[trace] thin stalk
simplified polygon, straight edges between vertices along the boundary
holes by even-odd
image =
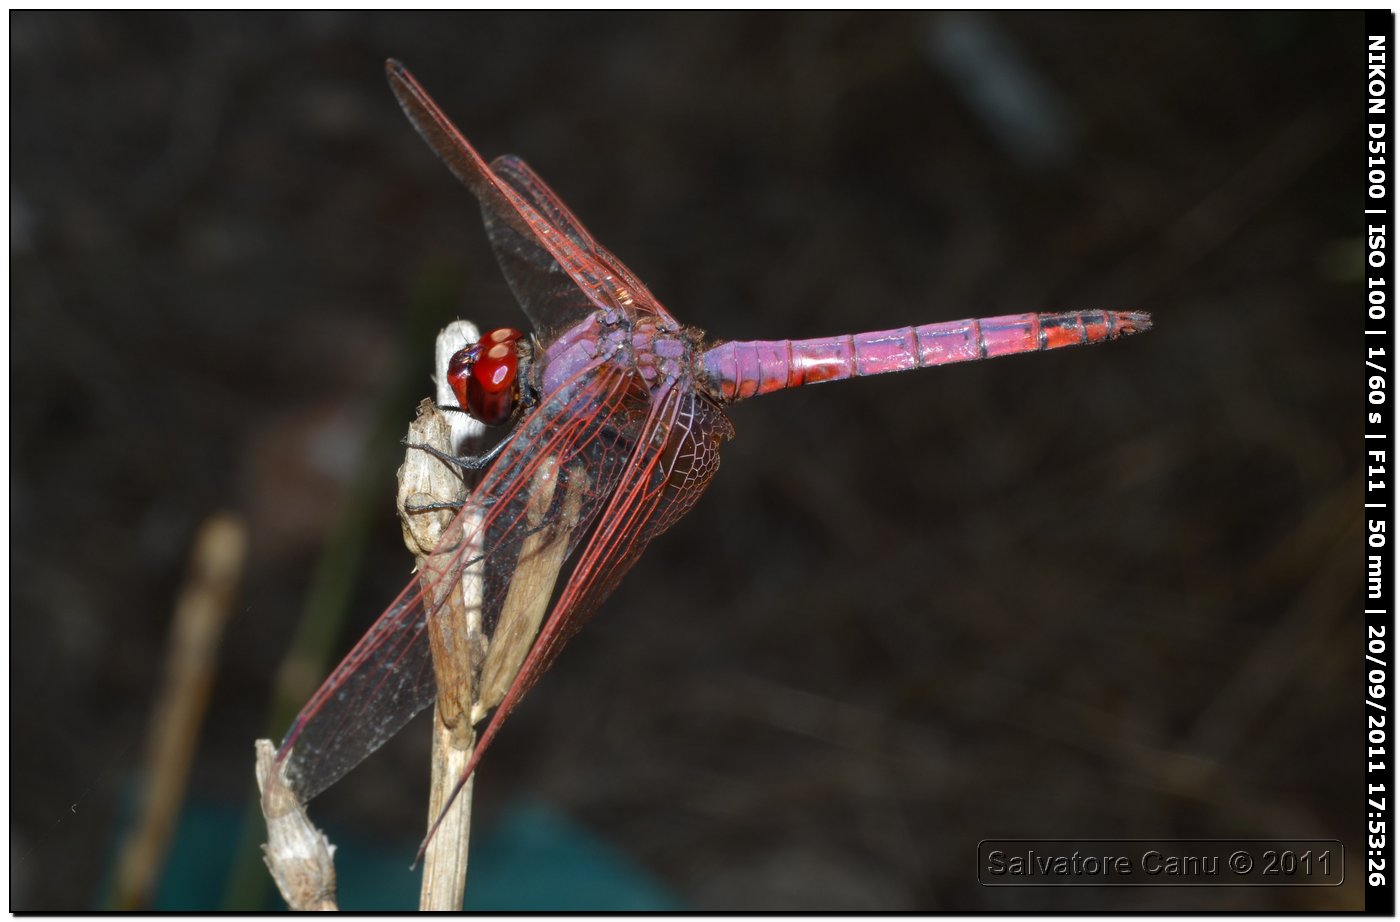
[[[193,756],[206,713],[224,630],[244,568],[247,539],[244,523],[231,513],[219,513],[207,519],[196,534],[186,581],[178,600],[169,637],[162,687],[155,705],[147,746],[140,818],[121,847],[111,908],[128,911],[148,908],[155,892],[185,792]]]
[[[437,600],[427,626],[439,696],[434,711],[428,828],[442,816],[442,821],[425,851],[420,910],[454,911],[462,908],[467,873],[472,791],[470,780],[444,817],[443,813],[474,750],[473,716],[477,695],[471,647],[484,642],[481,621],[484,537],[481,533],[480,513],[469,510],[459,515],[452,510],[412,511],[415,506],[465,500],[472,485],[464,474],[428,452],[410,447],[399,473],[399,508],[406,546],[414,553],[420,574],[436,573],[432,552],[440,546],[445,530],[455,527],[459,541],[446,542],[455,548],[464,540],[460,560],[477,562],[467,566],[459,579],[446,578],[438,583],[447,594]],[[436,351],[437,402],[423,401],[405,442],[410,446],[427,446],[457,457],[475,448],[485,427],[463,413],[443,412],[437,407],[456,405],[446,375],[448,362],[459,348],[480,338],[475,326],[459,320],[439,333]]]

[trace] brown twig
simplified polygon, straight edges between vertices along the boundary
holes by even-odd
[[[193,754],[207,706],[216,665],[218,648],[243,568],[247,532],[240,518],[223,512],[210,517],[201,528],[194,543],[187,580],[176,606],[165,664],[165,674],[149,735],[141,818],[122,847],[116,876],[115,905],[124,910],[145,908],[149,903],[162,867],[185,790]]]

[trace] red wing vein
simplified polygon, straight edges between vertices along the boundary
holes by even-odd
[[[600,437],[608,427],[625,434],[637,426],[629,421],[640,383],[635,374],[605,364],[590,366],[569,379],[525,421],[447,530],[419,573],[339,665],[299,714],[280,747],[280,757],[291,761],[289,773],[302,800],[314,797],[394,734],[407,720],[434,700],[436,689],[424,626],[455,587],[467,562],[463,556],[482,535],[487,566],[511,566],[530,528],[524,516],[530,498],[525,492],[540,464],[555,455],[562,469],[575,459],[595,454],[606,460]],[[596,487],[584,495],[581,518],[591,521],[608,497],[617,474],[605,467],[589,471]],[[483,623],[493,630],[509,580],[483,600]]]
[[[566,273],[596,307],[606,309],[620,306],[614,288],[605,281],[606,276],[613,273],[592,254],[575,243],[565,231],[556,227],[519,192],[497,177],[456,126],[409,73],[398,62],[390,61],[386,69],[390,84],[403,110],[420,135],[480,202],[485,212],[504,221],[518,237],[521,244],[543,248],[555,264]],[[532,316],[539,334],[550,340],[561,331],[559,324],[549,322],[543,317]]]
[[[718,468],[718,442],[733,432],[721,409],[695,393],[673,386],[661,396],[641,429],[634,452],[611,499],[512,684],[482,734],[464,776],[469,775],[510,712],[572,637],[610,594],[650,542],[688,510]],[[681,473],[682,481],[678,486],[671,477]],[[675,425],[683,416],[687,424]]]
[[[646,313],[669,315],[655,300],[644,284],[613,254],[599,243],[565,203],[527,163],[515,155],[502,155],[492,161],[491,168],[498,178],[514,189],[553,225],[610,270],[628,291],[634,306]]]

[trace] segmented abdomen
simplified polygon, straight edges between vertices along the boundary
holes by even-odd
[[[718,400],[735,401],[781,389],[842,379],[1105,341],[1151,328],[1149,315],[1135,312],[1084,311],[1050,314],[1024,314],[965,320],[833,337],[801,340],[725,342],[704,352],[699,371],[703,384]]]

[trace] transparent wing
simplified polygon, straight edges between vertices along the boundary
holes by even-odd
[[[508,715],[634,565],[652,539],[666,531],[694,505],[719,467],[719,445],[733,434],[732,425],[718,404],[687,386],[675,386],[656,396],[654,407],[640,431],[633,454],[595,528],[554,605],[486,727],[455,790],[460,791]]]
[[[579,240],[591,239],[568,210],[526,167],[526,172],[546,197],[535,201],[497,176],[415,79],[398,62],[390,60],[385,67],[390,84],[404,112],[424,140],[479,201],[492,245],[513,291],[541,341],[548,343],[598,309],[634,307],[632,290],[618,284],[619,273]],[[555,217],[566,222],[562,229],[553,223]]]
[[[620,260],[598,242],[560,198],[523,160],[514,155],[503,155],[492,160],[491,168],[495,175],[517,192],[576,246],[590,255],[607,270],[603,277],[611,282],[615,299],[643,312],[671,317],[645,286]],[[539,270],[549,271],[547,266],[517,266],[514,256],[520,249],[514,240],[515,231],[507,225],[493,226],[488,214],[487,227],[500,262],[518,297],[535,297],[532,287],[538,284]]]
[[[673,387],[664,394],[640,434],[636,450],[590,540],[578,560],[518,677],[477,747],[482,750],[496,726],[553,661],[565,644],[579,631],[614,590],[653,539],[665,532],[692,508],[719,468],[719,446],[734,434],[731,422],[717,403],[689,388]]]
[[[425,627],[459,582],[466,567],[480,561],[484,570],[480,624],[488,645],[493,639],[517,569],[527,566],[532,555],[573,553],[615,491],[646,420],[648,393],[638,374],[600,359],[569,378],[523,421],[422,566],[418,578],[408,585],[300,712],[278,750],[295,793],[305,802],[347,773],[435,699],[436,688]]]

